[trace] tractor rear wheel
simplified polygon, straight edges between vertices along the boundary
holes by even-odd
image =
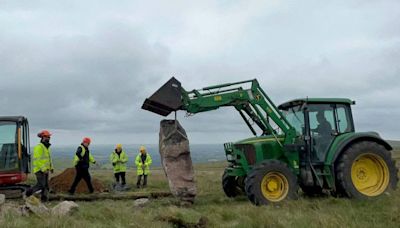
[[[381,145],[374,142],[366,141],[351,145],[339,158],[336,169],[336,179],[338,192],[348,197],[362,199],[367,198],[376,197],[391,189],[395,190],[398,180],[397,173],[397,169],[389,151]]]
[[[232,198],[240,195],[243,194],[243,190],[241,187],[239,182],[241,177],[229,176],[227,172],[225,170],[224,173],[222,177],[222,184],[223,190],[227,197],[228,197]]]
[[[259,165],[258,165],[250,171],[245,181],[245,189],[247,196],[252,203],[256,205],[266,205],[270,203],[277,203],[282,201],[286,199],[293,199],[297,198],[298,190],[299,187],[297,182],[297,178],[288,167],[285,163],[277,160],[269,160],[263,162]]]

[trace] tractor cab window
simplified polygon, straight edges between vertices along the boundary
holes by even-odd
[[[332,132],[335,128],[334,113],[333,109],[334,108],[329,105],[309,105],[309,110],[310,128],[314,134],[322,135],[331,134]]]
[[[335,127],[335,123],[334,106],[327,104],[311,104],[308,106],[309,114],[310,127],[311,131],[313,152],[312,160],[317,161],[324,161],[327,151],[330,145],[334,138]]]
[[[294,106],[289,108],[286,110],[282,110],[282,112],[285,117],[291,125],[295,128],[297,136],[298,135],[303,135],[304,133],[304,114],[302,109],[300,105],[296,106]]]
[[[348,106],[344,105],[337,105],[336,111],[337,113],[338,130],[337,128],[338,133],[344,133],[351,132],[353,131],[353,127],[351,118],[350,109]]]
[[[17,124],[14,122],[2,122],[4,123],[0,123],[0,171],[5,171],[18,169],[18,160],[16,135],[17,133]]]

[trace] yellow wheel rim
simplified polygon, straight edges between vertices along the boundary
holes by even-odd
[[[370,153],[365,153],[367,154],[362,154],[355,159],[352,165],[351,170],[351,176],[354,187],[361,193],[367,196],[377,196],[381,194],[385,191],[389,184],[389,180],[390,176],[388,167],[386,163],[380,156]]]
[[[274,202],[278,202],[286,198],[287,195],[289,190],[289,186],[287,178],[282,174],[278,172],[268,172],[263,178],[261,184],[261,191],[264,197],[269,201]]]

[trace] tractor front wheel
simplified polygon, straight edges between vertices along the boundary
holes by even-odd
[[[336,171],[337,184],[338,192],[343,194],[351,198],[367,198],[376,197],[391,189],[395,189],[398,181],[396,164],[391,157],[391,153],[382,146],[374,142],[367,141],[354,144],[347,149],[340,157],[337,164]]]
[[[269,160],[263,162],[259,165],[258,165],[250,171],[245,181],[245,189],[247,196],[252,203],[256,205],[266,205],[270,203],[277,203],[282,201],[286,199],[293,199],[297,198],[298,190],[299,188],[296,175],[292,173],[292,172],[285,163],[277,160]]]
[[[232,198],[240,195],[243,194],[243,190],[240,186],[240,184],[239,182],[241,177],[229,176],[227,172],[225,170],[224,173],[222,177],[222,184],[223,190],[227,197],[228,197]]]

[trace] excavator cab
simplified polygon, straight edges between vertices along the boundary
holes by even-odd
[[[27,186],[19,184],[20,183],[26,181],[28,172],[30,174],[30,153],[29,130],[29,126],[27,118],[20,116],[8,116],[4,117],[0,117],[0,192],[7,193],[7,191],[15,190],[24,191]]]

